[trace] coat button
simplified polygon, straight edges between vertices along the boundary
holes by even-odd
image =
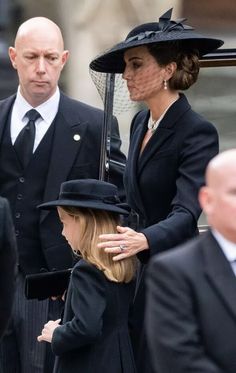
[[[79,134],[75,134],[73,137],[73,138],[75,141],[79,141],[80,139],[80,135]]]

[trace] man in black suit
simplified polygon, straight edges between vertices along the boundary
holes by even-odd
[[[52,270],[72,267],[71,249],[61,235],[61,228],[56,212],[41,212],[35,207],[45,201],[57,198],[61,183],[69,179],[99,178],[99,164],[103,118],[102,111],[67,97],[58,89],[58,81],[62,70],[68,58],[69,52],[65,50],[60,28],[49,19],[42,17],[35,17],[23,23],[17,33],[14,47],[9,47],[9,55],[13,66],[17,71],[19,78],[19,86],[17,94],[0,102],[0,194],[9,199],[13,215],[19,254],[19,271],[17,293],[13,315],[13,322],[1,345],[1,354],[0,359],[4,373],[18,372],[31,373],[46,373],[48,364],[44,365],[45,353],[44,346],[37,343],[37,336],[41,329],[42,323],[49,318],[59,318],[60,307],[57,302],[30,300],[24,300],[24,275],[31,273],[37,273],[44,269]],[[111,142],[111,159],[124,164],[125,158],[120,151],[120,140],[117,122],[114,121]],[[122,195],[122,169],[111,167],[110,180],[119,187]],[[30,158],[28,152],[29,145],[32,146]]]
[[[166,253],[155,256],[151,262],[148,272],[147,286],[148,290],[146,326],[147,326],[148,340],[152,356],[154,371],[158,373],[185,373],[193,372],[216,373],[236,373],[236,367],[236,246],[236,148],[224,152],[213,158],[208,165],[206,175],[206,185],[200,189],[199,198],[200,203],[206,215],[210,227],[209,231],[181,246]]]
[[[15,285],[16,265],[16,244],[14,232],[14,228],[11,215],[10,208],[8,202],[5,198],[0,197],[0,295],[1,299],[0,304],[0,338],[2,338],[8,323],[11,314],[14,296]]]

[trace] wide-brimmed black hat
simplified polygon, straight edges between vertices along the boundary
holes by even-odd
[[[193,27],[181,23],[187,19],[180,19],[175,21],[171,20],[172,8],[163,15],[159,18],[159,22],[155,22],[142,24],[134,28],[127,36],[125,40],[117,44],[93,60],[90,64],[90,68],[95,71],[109,73],[122,73],[125,67],[124,58],[124,52],[128,49],[142,45],[173,42],[179,42],[179,46],[185,50],[196,50],[200,57],[215,50],[225,43],[221,40],[204,36],[193,31]]]
[[[57,207],[58,206],[69,206],[87,208],[102,210],[113,212],[120,214],[127,215],[129,214],[129,209],[128,205],[121,203],[118,194],[118,190],[116,186],[110,183],[104,181],[92,179],[83,179],[81,180],[72,180],[64,182],[61,185],[59,196],[57,200],[47,202],[40,205],[37,207],[42,209],[49,210]]]

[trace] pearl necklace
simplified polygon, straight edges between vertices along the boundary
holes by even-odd
[[[151,130],[152,134],[155,132],[159,124],[163,118],[167,111],[174,102],[178,100],[176,98],[166,109],[159,118],[160,119],[154,120],[152,119],[151,114],[150,112],[150,116],[148,122],[148,129]]]
[[[148,123],[148,129],[151,130],[151,131],[153,134],[156,130],[160,122],[160,120],[153,120],[151,116],[150,117]]]
[[[159,118],[160,119],[154,120],[152,119],[151,115],[150,115],[148,123],[148,129],[152,131],[150,132],[154,133],[156,130],[160,122],[164,116],[169,107],[168,107]]]

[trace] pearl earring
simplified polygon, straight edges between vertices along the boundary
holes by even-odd
[[[165,79],[163,82],[164,86],[164,90],[167,90],[167,81]]]

